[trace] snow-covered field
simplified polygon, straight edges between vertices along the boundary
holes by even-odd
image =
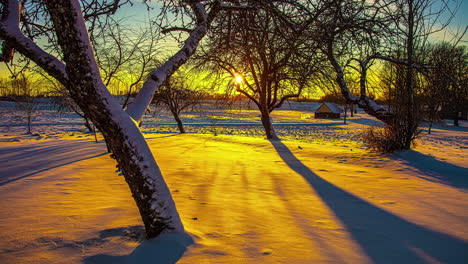
[[[367,127],[380,124],[361,111],[344,125],[342,120],[318,120],[313,118],[314,104],[288,104],[273,114],[274,124],[281,141],[264,140],[258,112],[244,107],[240,109],[210,109],[189,112],[183,117],[188,133],[183,135],[176,133],[176,126],[168,114],[160,112],[146,117],[142,128],[171,190],[189,237],[173,235],[151,240],[143,239],[143,226],[123,176],[119,175],[100,135],[96,144],[93,134],[87,133],[81,120],[71,113],[58,114],[43,107],[33,122],[32,135],[26,135],[24,123],[10,102],[0,102],[0,263],[293,263],[468,263],[468,157],[468,123],[463,121],[461,127],[453,127],[449,122],[435,125],[430,136],[426,131],[413,150],[387,155],[372,153],[359,143],[361,134]]]

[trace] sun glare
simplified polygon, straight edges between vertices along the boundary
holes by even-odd
[[[235,81],[240,84],[241,82],[242,84],[243,80],[242,76],[238,75],[235,76]]]

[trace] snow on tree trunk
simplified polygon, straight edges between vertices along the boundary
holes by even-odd
[[[184,229],[169,190],[155,161],[151,151],[139,129],[136,122],[124,111],[112,96],[102,82],[90,43],[78,0],[47,0],[46,2],[56,29],[58,40],[63,52],[68,78],[68,88],[73,99],[90,118],[103,134],[105,139],[125,177],[139,210],[146,229],[147,236],[150,238],[166,232],[183,232]]]
[[[150,73],[149,79],[145,83],[136,97],[133,102],[129,104],[126,110],[129,115],[134,119],[138,121],[142,118],[154,95],[157,89],[183,64],[194,54],[202,38],[206,35],[210,21],[209,22],[209,17],[213,17],[219,10],[219,2],[215,2],[211,10],[210,15],[206,13],[205,9],[201,3],[193,3],[191,6],[198,20],[196,28],[192,31],[181,49],[167,61],[162,66]]]
[[[346,82],[344,75],[343,69],[339,64],[334,54],[333,46],[334,45],[330,44],[327,53],[327,57],[334,69],[336,74],[335,78],[343,96],[347,101],[349,103],[355,104],[359,107],[363,109],[367,113],[375,117],[383,122],[387,124],[393,124],[393,114],[383,107],[379,105],[368,97],[363,93],[361,97],[357,97],[352,94]]]

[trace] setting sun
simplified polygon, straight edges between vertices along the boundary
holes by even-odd
[[[468,255],[468,151],[468,50],[465,31],[462,0],[341,1],[335,0],[248,1],[214,0],[167,1],[125,0],[1,0],[0,11],[0,264],[27,263],[162,263],[281,263],[467,263]]]
[[[241,82],[242,84],[243,80],[242,76],[238,75],[235,76],[235,81],[240,84]]]

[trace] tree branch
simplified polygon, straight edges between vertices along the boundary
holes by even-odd
[[[216,2],[218,6],[213,6],[209,14],[207,13],[204,5],[198,1],[189,4],[196,17],[196,28],[191,32],[189,37],[185,41],[183,47],[160,67],[152,72],[135,99],[131,104],[129,104],[126,111],[134,120],[140,120],[143,116],[152,99],[155,92],[164,82],[169,77],[194,54],[197,47],[201,40],[206,34],[208,32],[209,24],[219,11],[219,2]]]
[[[46,52],[30,39],[25,36],[21,31],[19,27],[20,17],[20,3],[16,0],[8,0],[3,9],[2,19],[0,23],[0,39],[5,41],[2,50],[3,55],[2,58],[5,59],[5,55],[11,59],[15,50],[26,56],[38,65],[48,72],[47,73],[55,78],[65,86],[67,83],[68,77],[65,68],[65,64],[57,59],[57,58]],[[6,52],[10,52],[9,56]],[[7,62],[8,60],[2,60]]]
[[[190,33],[193,31],[189,29],[184,27],[172,27],[170,28],[166,28],[161,31],[162,34],[166,34],[174,31],[181,31],[185,32]]]
[[[280,108],[284,103],[287,99],[292,98],[299,97],[300,95],[300,93],[296,93],[298,94],[291,94],[283,96],[277,104],[273,105],[273,106],[270,111],[274,110],[272,109]]]

